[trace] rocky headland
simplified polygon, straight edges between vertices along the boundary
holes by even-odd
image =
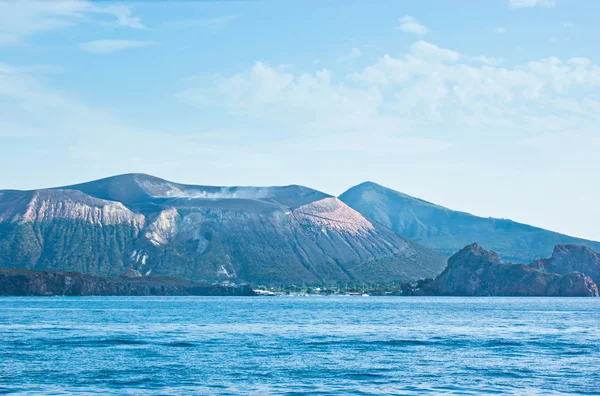
[[[570,297],[599,296],[598,287],[593,278],[582,272],[582,269],[589,269],[589,262],[581,261],[581,252],[588,248],[560,245],[554,250],[558,253],[551,259],[537,261],[531,264],[515,264],[502,262],[497,253],[487,250],[476,244],[471,244],[458,252],[449,259],[446,269],[434,279],[427,279],[419,281],[416,286],[403,285],[402,295],[471,296],[566,296]]]

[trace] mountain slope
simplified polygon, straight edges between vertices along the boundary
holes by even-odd
[[[600,250],[600,243],[572,237],[535,227],[514,222],[510,220],[478,217],[464,212],[455,211],[406,195],[371,182],[367,182],[351,188],[338,198],[371,220],[391,229],[412,240],[445,255],[449,256],[460,250],[463,246],[476,242],[498,253],[503,260],[527,263],[540,258],[549,256],[556,244],[575,244],[587,246],[595,250]]]
[[[145,223],[145,217],[133,212],[120,203],[93,198],[78,191],[60,190],[21,191],[0,191],[0,267],[65,270],[101,274],[117,274],[127,263],[122,253],[133,248],[134,243]]]
[[[444,266],[443,257],[378,224],[374,224],[336,198],[302,186],[268,187],[221,187],[184,185],[141,174],[129,174],[56,189],[31,191],[0,191],[0,267],[46,270],[75,271],[100,275],[117,275],[129,268],[148,274],[178,276],[194,280],[211,280],[224,279],[262,283],[284,283],[386,282],[411,280],[440,273]]]

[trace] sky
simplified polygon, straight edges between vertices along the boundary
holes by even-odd
[[[595,0],[395,0],[145,1],[0,1],[0,189],[30,189],[71,184],[124,173],[141,172],[184,183],[211,185],[305,185],[336,195],[363,181],[372,181],[431,202],[486,217],[507,218],[580,237],[600,240],[600,153],[600,24],[600,2]]]

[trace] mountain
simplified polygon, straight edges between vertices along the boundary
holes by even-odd
[[[30,191],[0,190],[0,267],[46,270],[72,271],[98,275],[117,275],[129,268],[143,273],[175,276],[193,280],[232,280],[259,283],[290,283],[381,282],[404,281],[437,274],[444,268],[444,260],[441,255],[419,245],[381,225],[373,223],[333,196],[303,186],[265,187],[220,187],[185,185],[142,174],[128,174],[60,188]]]
[[[387,227],[412,240],[449,257],[466,245],[476,242],[497,252],[503,260],[517,262],[528,263],[536,259],[548,257],[556,244],[569,244],[584,245],[597,251],[600,250],[600,243],[572,237],[554,232],[504,219],[478,217],[464,212],[455,211],[396,191],[371,182],[367,182],[351,188],[340,196],[339,199],[372,221]]]
[[[486,250],[476,244],[471,244],[458,252],[449,259],[446,269],[434,280],[420,284],[420,289],[415,294],[434,295],[463,296],[598,296],[598,288],[595,282],[588,276],[580,272],[569,272],[564,275],[538,270],[533,265],[502,263],[497,253]],[[576,260],[576,255],[571,258]]]

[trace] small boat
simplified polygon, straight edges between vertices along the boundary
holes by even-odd
[[[255,294],[255,295],[260,296],[275,296],[276,294],[271,291],[263,290],[257,289],[259,290],[254,290]]]
[[[360,295],[363,297],[370,297],[370,295],[369,294],[365,292],[365,283],[363,282],[362,294]]]

